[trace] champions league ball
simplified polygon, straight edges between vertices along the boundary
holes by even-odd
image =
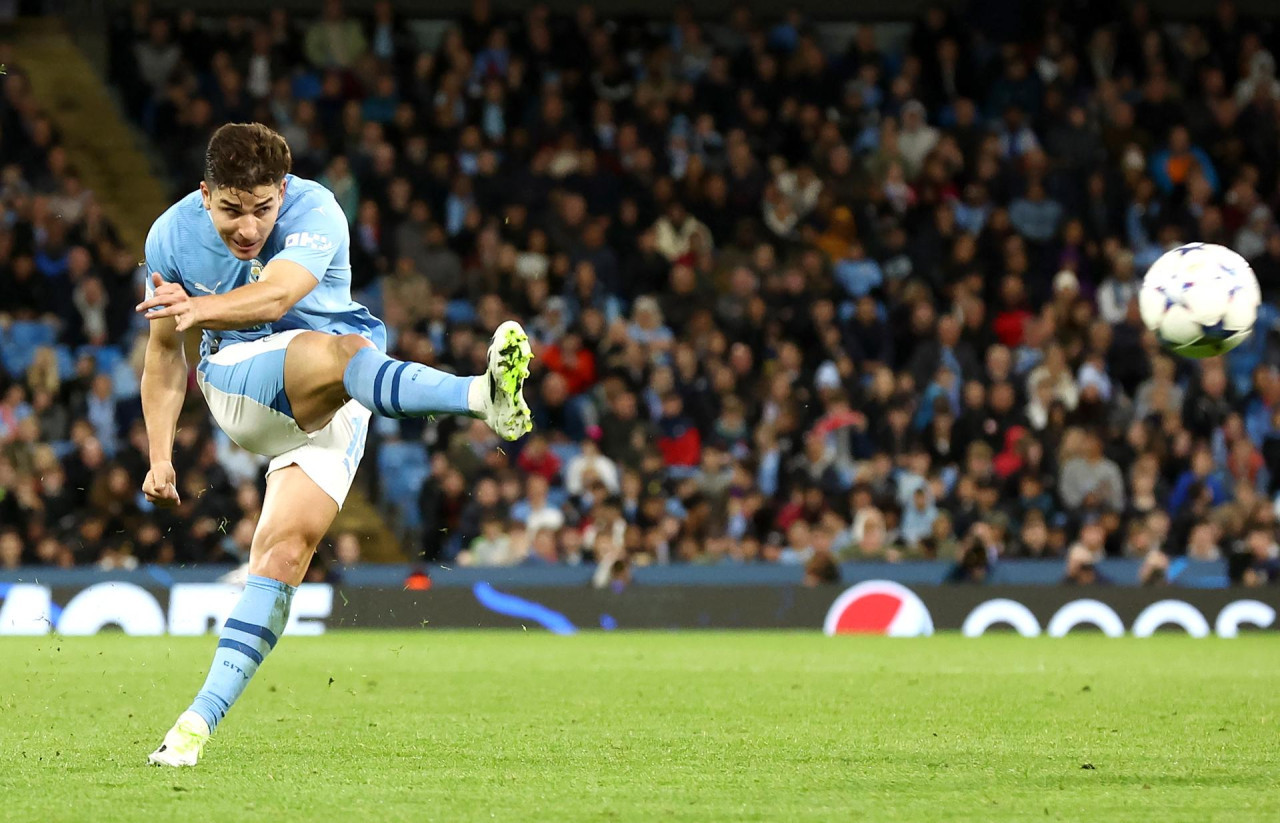
[[[1189,243],[1165,253],[1147,270],[1139,294],[1140,313],[1145,326],[1157,335],[1162,344],[1172,352],[1189,358],[1207,358],[1221,355],[1235,348],[1249,336],[1256,320],[1261,297],[1256,276],[1245,259],[1230,249],[1216,244]]]

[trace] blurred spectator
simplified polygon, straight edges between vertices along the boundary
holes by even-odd
[[[1143,586],[1164,586],[1171,582],[1168,577],[1169,566],[1170,562],[1168,556],[1159,551],[1151,551],[1145,556],[1139,572],[1139,583]]]
[[[1218,191],[1219,183],[1216,171],[1208,155],[1200,147],[1192,145],[1189,131],[1184,125],[1177,125],[1170,131],[1167,147],[1152,154],[1150,162],[1152,176],[1160,190],[1168,195],[1177,187],[1186,187],[1193,173],[1201,174],[1214,192]]]
[[[325,0],[321,17],[307,29],[305,43],[306,56],[313,66],[323,69],[343,69],[351,67],[366,51],[367,43],[359,21],[345,17],[340,0]]]
[[[333,547],[335,564],[339,567],[348,568],[360,565],[362,553],[359,536],[351,532],[345,532],[338,535]]]
[[[1072,547],[1067,557],[1065,576],[1063,580],[1064,585],[1083,586],[1090,586],[1105,582],[1097,568],[1097,561],[1093,554],[1083,544]]]
[[[593,437],[583,441],[581,445],[581,452],[570,460],[565,475],[565,488],[572,496],[579,496],[594,483],[601,483],[610,494],[617,494],[620,490],[618,468],[613,461],[601,453],[597,439]]]
[[[1231,557],[1230,567],[1232,582],[1251,587],[1280,583],[1280,549],[1273,530],[1264,526],[1259,525],[1249,529],[1240,547]]]
[[[808,587],[836,584],[841,583],[840,570],[832,555],[828,552],[823,552],[814,555],[808,562],[805,568],[804,585]]]
[[[992,559],[985,532],[981,529],[975,529],[969,536],[960,551],[958,561],[949,577],[950,582],[959,583],[973,583],[980,584],[986,582],[992,565]]]
[[[1070,509],[1105,507],[1113,511],[1123,510],[1125,485],[1118,466],[1105,457],[1102,438],[1097,434],[1076,432],[1079,451],[1068,452],[1064,443],[1064,461],[1058,490],[1064,506]]]

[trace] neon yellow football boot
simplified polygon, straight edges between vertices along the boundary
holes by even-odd
[[[499,436],[513,442],[533,429],[530,410],[523,396],[523,386],[530,373],[529,366],[533,358],[528,336],[520,324],[514,321],[505,321],[494,332],[488,351],[487,391],[483,402],[482,417]]]
[[[211,734],[208,726],[204,719],[194,712],[187,711],[180,716],[175,724],[168,732],[159,748],[149,755],[148,761],[152,765],[176,767],[195,766]]]

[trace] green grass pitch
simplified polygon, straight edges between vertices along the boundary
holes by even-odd
[[[298,821],[791,821],[1280,820],[1277,733],[1280,729],[1280,641],[1260,636],[1232,640],[984,637],[896,640],[779,633],[595,633],[566,638],[531,632],[450,633],[427,630],[412,632],[353,632],[282,641],[194,770],[149,769],[144,760],[199,685],[214,645],[212,638],[0,638],[0,821],[248,820]]]

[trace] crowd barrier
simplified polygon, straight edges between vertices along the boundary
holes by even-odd
[[[991,632],[1060,636],[1079,630],[1114,635],[1148,636],[1159,631],[1178,631],[1197,637],[1275,630],[1280,590],[1172,587],[977,585],[907,585],[887,579],[864,580],[850,585],[616,585],[600,589],[585,585],[505,585],[485,580],[443,586],[423,578],[393,587],[303,584],[294,599],[287,634],[313,634],[352,629],[520,629],[568,634],[584,630],[784,629],[839,634],[880,634],[906,638],[945,631],[977,636]],[[174,582],[167,586],[112,580],[80,586],[31,581],[0,582],[0,635],[87,635],[110,630],[133,635],[199,635],[216,631],[241,594],[238,584],[217,582]]]
[[[497,586],[540,587],[545,586],[578,587],[590,585],[594,566],[543,565],[507,567],[464,568],[446,565],[415,567],[403,564],[371,564],[335,570],[332,576],[346,587],[400,588],[412,573],[426,572],[436,587],[470,587],[481,581]],[[686,564],[632,568],[631,577],[636,586],[799,586],[805,578],[802,566],[791,564],[742,564],[729,562],[710,565]],[[0,571],[0,583],[40,582],[52,586],[89,586],[99,582],[130,582],[146,587],[165,587],[182,582],[212,582],[235,570],[233,566],[205,565],[197,566],[145,566],[130,570],[102,571],[89,566],[66,569],[34,567]],[[956,567],[950,562],[914,561],[899,563],[877,562],[851,562],[840,565],[840,581],[847,585],[866,580],[890,580],[914,587],[946,584]],[[990,568],[986,582],[991,585],[1058,585],[1063,579],[1064,565],[1062,560],[1004,560]],[[1166,575],[1171,582],[1183,588],[1224,588],[1228,586],[1225,562],[1197,562],[1175,557]],[[1112,586],[1138,586],[1141,562],[1127,559],[1106,559],[1096,565],[1100,578]]]

